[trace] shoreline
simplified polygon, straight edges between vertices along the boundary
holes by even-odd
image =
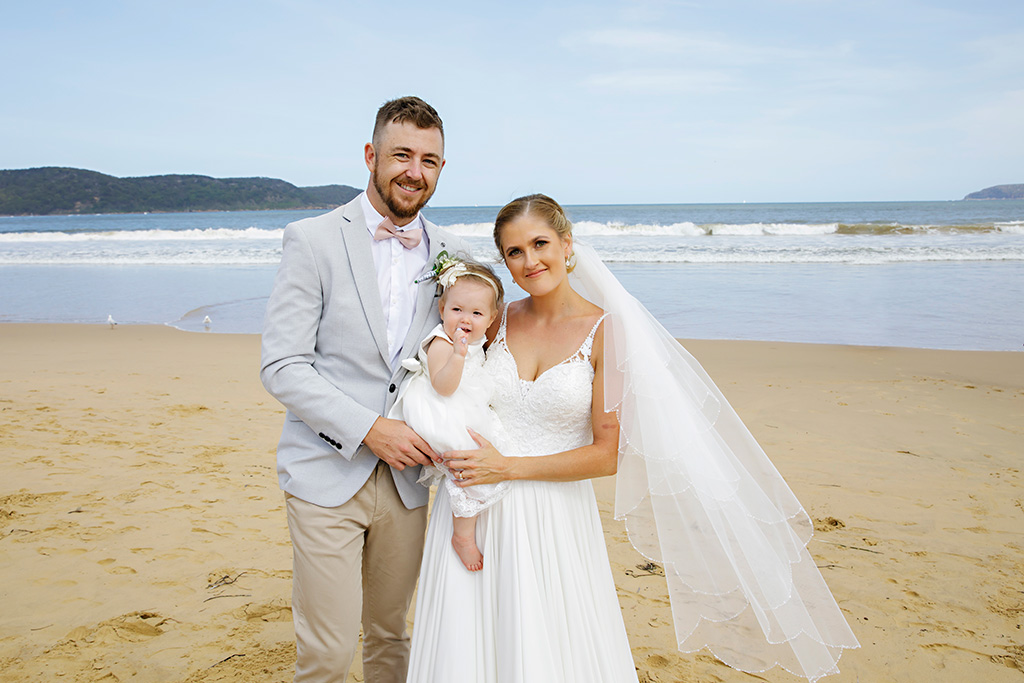
[[[608,209],[637,206],[670,207],[705,207],[726,206],[765,207],[803,205],[813,206],[844,205],[939,204],[943,203],[996,202],[1011,202],[1024,200],[1024,196],[1012,197],[975,197],[965,196],[958,198],[905,199],[887,199],[760,201],[683,202],[605,203],[596,202],[568,204],[562,205],[567,209],[591,208],[595,207]],[[262,212],[283,211],[330,211],[344,204],[326,204],[280,208],[208,209],[196,209],[176,211],[155,209],[146,211],[106,212],[63,212],[40,214],[0,214],[0,218],[12,218],[137,215],[168,214]],[[492,211],[496,214],[503,204],[462,204],[464,205],[425,206],[423,211]],[[360,188],[341,184],[347,187]]]
[[[0,323],[6,368],[0,377],[0,469],[0,598],[0,680],[115,680],[172,681],[290,681],[294,647],[290,608],[290,544],[273,459],[284,410],[258,383],[259,335],[223,333],[193,334],[165,325],[44,324]],[[686,340],[683,344],[708,370],[815,521],[812,554],[863,647],[843,654],[839,674],[824,681],[1017,681],[1024,666],[1024,546],[1019,531],[1024,515],[1024,428],[1018,417],[1024,393],[1024,355],[1016,351],[966,351],[773,342]],[[640,681],[715,680],[730,683],[760,679],[726,668],[706,653],[677,653],[663,581],[630,546],[621,524],[612,519],[614,480],[600,479],[594,484],[620,599]],[[775,670],[765,677],[780,681],[797,679]],[[349,681],[362,680],[358,662]]]
[[[877,350],[940,352],[979,354],[1019,354],[1024,352],[1024,344],[1017,350],[970,349],[937,347],[930,347],[803,341],[768,339],[720,338],[675,338],[687,351],[691,345],[701,346],[719,343],[726,344],[759,344]],[[260,333],[248,332],[220,331],[213,329],[191,329],[177,326],[184,321],[179,320],[174,322],[153,323],[145,322],[116,322],[116,328],[153,328],[168,329],[187,334],[238,337],[259,337]],[[0,320],[0,329],[4,326],[40,326],[109,328],[109,324],[102,322],[32,322]],[[185,313],[184,316],[193,316],[198,312],[207,310],[210,306],[200,306]]]

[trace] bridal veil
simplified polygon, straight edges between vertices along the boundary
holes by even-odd
[[[635,298],[627,292],[589,246],[575,242],[576,266],[569,278],[576,291],[611,314],[604,324],[605,410],[617,412],[620,425],[619,461],[616,482],[615,517],[625,522],[631,543],[645,557],[664,565],[679,650],[691,652],[706,648],[728,665],[747,672],[763,672],[777,665],[811,681],[836,672],[842,650],[859,645],[806,547],[813,530],[811,520],[772,463],[701,366]]]

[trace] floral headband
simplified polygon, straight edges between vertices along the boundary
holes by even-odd
[[[501,295],[496,284],[489,278],[479,273],[468,270],[465,260],[452,256],[446,251],[441,251],[436,258],[430,273],[419,282],[430,279],[434,280],[445,290],[449,289],[462,277],[474,277],[486,282],[494,291],[496,300],[500,299]]]

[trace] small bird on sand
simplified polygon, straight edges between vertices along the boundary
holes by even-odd
[[[112,315],[108,314],[107,322],[109,325],[112,330],[117,324],[117,322],[113,319]]]

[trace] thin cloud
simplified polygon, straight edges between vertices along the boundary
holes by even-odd
[[[731,41],[712,34],[636,29],[602,29],[570,34],[563,42],[566,47],[578,49],[593,48],[604,50],[612,49],[631,56],[651,55],[656,56],[676,55],[697,58],[722,65],[741,65],[769,63],[783,61],[797,61],[826,56],[819,51],[754,45],[745,42]]]
[[[591,50],[597,53],[590,61],[595,72],[583,80],[584,85],[596,90],[636,93],[719,93],[739,90],[774,101],[781,97],[796,97],[815,92],[822,96],[833,94],[872,98],[915,89],[921,84],[944,80],[945,74],[893,62],[878,65],[872,54],[859,51],[857,43],[846,39],[824,47],[790,48],[727,40],[711,34],[632,29],[604,29],[573,33],[563,44],[576,51]],[[771,83],[770,93],[764,86]]]
[[[584,85],[592,89],[617,92],[662,94],[669,93],[707,93],[728,91],[737,89],[739,85],[733,77],[726,73],[719,71],[705,70],[649,68],[651,69],[627,69],[592,75],[584,80]]]

